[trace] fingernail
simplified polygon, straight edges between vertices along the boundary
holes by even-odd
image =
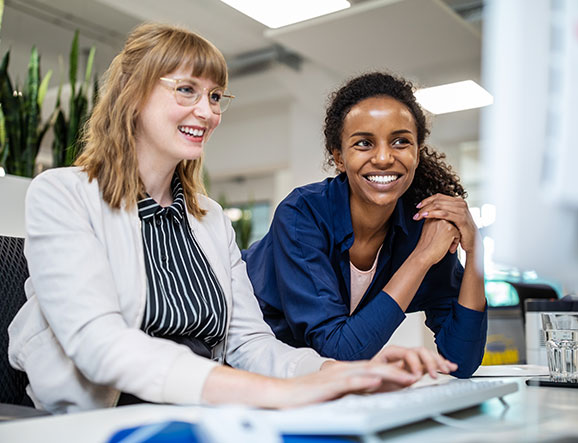
[[[423,212],[422,215],[424,217],[426,217],[428,214],[428,212]]]
[[[417,208],[421,208],[422,206],[422,202],[421,202],[417,204],[416,207]]]
[[[420,214],[418,213],[416,213],[413,217],[414,220],[418,220]]]

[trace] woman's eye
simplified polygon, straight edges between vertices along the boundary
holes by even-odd
[[[371,147],[371,142],[367,140],[363,139],[365,140],[360,140],[355,143],[354,144],[355,147],[360,147],[358,148],[366,149]]]
[[[177,87],[177,92],[180,94],[187,96],[192,96],[196,93],[194,85],[182,84]]]
[[[223,94],[221,91],[212,91],[210,94],[210,100],[215,103],[219,103],[221,101]]]
[[[411,145],[411,141],[409,139],[405,138],[399,138],[394,140],[393,145],[396,147],[405,147],[409,145]]]

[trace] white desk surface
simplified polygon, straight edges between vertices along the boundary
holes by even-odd
[[[422,442],[468,442],[495,441],[552,442],[567,443],[578,440],[578,388],[527,387],[524,382],[526,377],[507,377],[508,380],[517,380],[520,390],[504,397],[509,406],[505,408],[498,398],[490,400],[477,407],[450,414],[451,426],[437,423],[431,419],[387,431],[367,441]],[[176,420],[194,421],[199,418],[200,408],[145,404],[64,415],[11,421],[0,423],[0,442],[5,443],[13,442],[103,443],[117,430],[124,428],[171,419]],[[425,379],[418,384],[430,384],[431,380]]]

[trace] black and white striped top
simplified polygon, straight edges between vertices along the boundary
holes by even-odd
[[[141,221],[148,289],[146,309],[141,327],[147,334],[158,337],[181,336],[193,337],[202,340],[207,346],[212,347],[221,341],[225,335],[227,308],[223,291],[205,255],[195,239],[187,219],[183,188],[176,174],[172,182],[173,204],[163,208],[156,201],[149,197],[138,202],[138,211]]]

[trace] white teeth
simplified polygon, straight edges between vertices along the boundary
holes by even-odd
[[[372,182],[380,184],[385,184],[390,183],[396,180],[399,177],[396,175],[388,175],[384,176],[380,175],[373,175],[371,176],[367,176],[367,179]]]
[[[182,132],[188,135],[191,135],[195,137],[200,137],[204,135],[205,130],[203,129],[198,129],[184,126],[180,126],[179,129]]]

